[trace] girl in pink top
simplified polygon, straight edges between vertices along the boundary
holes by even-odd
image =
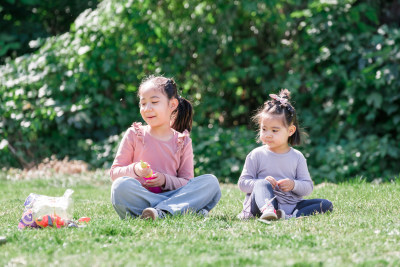
[[[121,218],[142,216],[140,218],[149,219],[163,218],[168,214],[174,215],[189,212],[196,212],[205,216],[218,202],[221,196],[218,180],[215,176],[208,174],[194,178],[192,141],[189,135],[192,125],[192,106],[190,102],[178,95],[176,83],[172,79],[150,76],[139,86],[140,112],[143,119],[147,124],[135,123],[126,131],[118,149],[116,156],[110,171],[110,175],[113,182],[111,192],[111,196],[113,207]]]

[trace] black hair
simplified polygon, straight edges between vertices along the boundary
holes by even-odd
[[[182,97],[178,94],[178,88],[175,82],[172,78],[168,78],[161,76],[157,76],[151,75],[144,79],[140,85],[138,93],[143,85],[148,82],[152,82],[163,94],[167,96],[168,100],[176,98],[179,104],[172,114],[171,120],[173,120],[171,127],[177,131],[182,133],[183,131],[187,130],[190,132],[192,128],[193,116],[193,108],[191,103],[186,99]]]
[[[302,134],[298,122],[295,108],[293,106],[290,102],[290,91],[286,89],[282,89],[279,94],[279,96],[271,94],[271,99],[264,103],[263,107],[261,107],[253,118],[253,121],[260,127],[263,116],[268,114],[280,116],[282,117],[284,125],[287,127],[293,125],[296,127],[296,131],[288,139],[288,143],[291,145],[297,145],[301,144],[301,136]]]

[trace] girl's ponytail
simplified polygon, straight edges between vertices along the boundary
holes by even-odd
[[[179,103],[173,118],[173,123],[171,127],[177,131],[180,132],[187,130],[190,132],[192,128],[193,114],[193,108],[191,102],[186,99],[180,96],[176,99],[178,99]]]

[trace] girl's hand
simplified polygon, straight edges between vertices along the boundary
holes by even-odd
[[[275,189],[275,188],[277,184],[277,182],[274,177],[270,176],[268,176],[264,179],[268,181],[269,181],[273,188]]]
[[[281,191],[285,192],[292,191],[294,187],[294,181],[288,178],[285,179],[281,180],[280,179],[277,183],[277,184],[279,187]]]
[[[165,185],[166,179],[165,175],[161,173],[154,173],[153,177],[157,177],[155,178],[150,180],[146,180],[145,183],[146,186],[151,187],[161,187]]]
[[[151,174],[151,168],[142,168],[140,163],[136,163],[134,167],[135,169],[135,174],[136,174],[140,177],[145,177]]]

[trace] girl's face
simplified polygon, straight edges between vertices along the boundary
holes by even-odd
[[[293,125],[286,127],[283,122],[283,118],[279,116],[267,115],[263,116],[261,121],[260,128],[260,138],[263,144],[267,145],[272,152],[279,153],[284,153],[288,152],[290,148],[288,142],[288,138],[296,132],[296,127]]]
[[[169,100],[166,95],[161,92],[150,80],[141,86],[139,94],[140,100],[140,104],[139,102],[141,116],[148,125],[153,128],[161,127],[170,126],[171,115],[173,111],[177,108],[178,103],[177,99],[173,99]]]

